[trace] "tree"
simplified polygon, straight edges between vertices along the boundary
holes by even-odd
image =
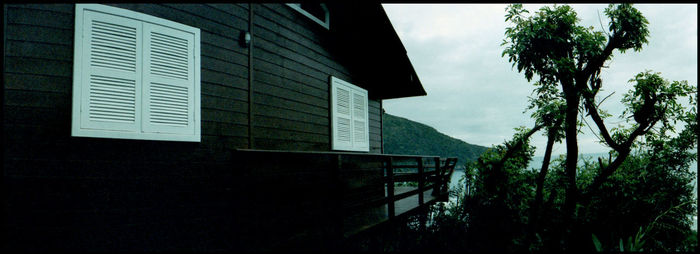
[[[536,108],[534,116],[538,125],[547,127],[548,145],[563,138],[566,145],[566,157],[564,161],[563,181],[565,196],[562,210],[564,219],[559,233],[565,238],[561,242],[567,243],[572,231],[578,230],[573,227],[578,205],[584,207],[589,205],[594,194],[624,162],[630,154],[637,139],[646,135],[652,136],[671,130],[675,121],[687,120],[687,112],[677,101],[678,97],[686,96],[691,97],[693,90],[686,82],[667,82],[658,73],[646,72],[640,73],[629,82],[634,83],[634,89],[624,96],[623,102],[627,107],[624,117],[632,122],[631,127],[619,127],[611,129],[604,122],[609,115],[598,107],[603,100],[596,100],[603,84],[599,74],[616,49],[622,53],[630,49],[638,52],[646,42],[649,34],[646,18],[630,4],[610,5],[604,11],[609,20],[609,31],[603,32],[577,25],[578,19],[576,13],[568,5],[541,8],[534,16],[525,17],[526,10],[518,3],[507,8],[506,21],[512,22],[513,26],[506,28],[503,53],[529,81],[536,77],[536,97],[532,98],[531,108]],[[614,151],[615,158],[606,163],[599,159],[599,171],[584,189],[579,189],[577,182],[578,140],[579,113],[587,113],[597,128],[602,142]],[[536,232],[543,183],[548,171],[548,160],[541,169],[537,179],[537,193],[531,215],[531,236]],[[551,149],[545,152],[546,157],[551,156]]]
[[[534,147],[529,144],[529,137],[544,126],[536,125],[533,129],[517,128],[513,139],[486,151],[471,167],[476,169],[475,188],[474,194],[466,200],[468,208],[464,210],[469,212],[468,221],[469,229],[474,235],[470,237],[478,250],[483,251],[510,252],[514,251],[512,240],[521,241],[525,228],[523,223],[526,218],[527,208],[532,201],[531,191],[535,175],[526,169],[534,154]]]
[[[675,137],[671,138],[663,135],[647,138],[646,142],[640,143],[635,153],[630,155],[624,162],[595,193],[591,193],[590,205],[581,209],[579,216],[585,228],[578,237],[588,238],[590,234],[597,235],[604,246],[613,246],[604,250],[610,251],[631,250],[634,246],[639,250],[666,251],[693,251],[692,242],[697,240],[687,238],[692,235],[690,215],[696,212],[694,204],[692,182],[694,175],[688,168],[694,156],[691,150],[695,143],[695,134],[690,132],[696,127],[686,128]],[[596,162],[589,162],[583,167],[580,185],[585,186],[591,184],[599,167]],[[624,249],[619,249],[620,240],[624,242]],[[631,243],[633,238],[638,238],[636,246]]]
[[[686,168],[696,157],[690,150],[697,145],[698,130],[695,90],[684,81],[666,81],[660,74],[649,71],[641,72],[630,79],[631,90],[623,96],[622,103],[627,108],[621,116],[627,123],[610,128],[604,121],[612,116],[599,107],[606,98],[598,99],[603,83],[600,77],[600,71],[616,49],[623,53],[628,49],[640,50],[648,35],[646,19],[631,5],[608,5],[605,14],[610,18],[609,31],[604,32],[578,26],[576,13],[568,6],[543,7],[531,17],[524,17],[525,11],[520,4],[507,7],[506,21],[511,21],[514,25],[506,29],[505,49],[503,53],[536,86],[527,109],[531,111],[536,124],[531,128],[519,127],[511,140],[487,150],[476,162],[467,165],[467,175],[474,178],[467,191],[461,192],[456,206],[440,210],[426,232],[401,240],[410,244],[410,250],[485,252],[524,251],[560,252],[565,251],[621,251],[625,250],[666,251],[692,251],[697,242],[690,228],[690,217],[696,209],[692,194],[692,180],[696,176]],[[597,129],[600,141],[610,148],[608,157],[585,161],[583,165],[578,165],[577,134],[584,125]],[[542,168],[532,170],[527,168],[534,152],[530,137],[540,131],[548,138]],[[566,142],[566,154],[550,162],[552,147],[556,142]],[[682,97],[688,98],[688,109],[680,103]],[[684,122],[683,129],[676,131],[676,122]],[[593,119],[590,126],[585,118]]]

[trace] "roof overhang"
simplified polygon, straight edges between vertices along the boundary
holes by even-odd
[[[357,75],[359,85],[367,89],[371,97],[377,99],[389,99],[416,96],[423,96],[427,95],[407,55],[404,47],[381,4],[377,3],[327,3],[328,8],[331,15],[330,30],[337,46],[336,50],[342,61],[348,64]]]

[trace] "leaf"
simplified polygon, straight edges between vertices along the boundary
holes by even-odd
[[[603,250],[602,245],[598,239],[595,234],[592,234],[592,240],[597,252],[602,252]]]
[[[619,248],[620,252],[624,252],[624,247],[622,238],[620,238],[619,241]]]
[[[629,236],[627,240],[627,244],[629,252],[630,251],[635,251],[636,247],[634,242],[632,240],[632,236]]]

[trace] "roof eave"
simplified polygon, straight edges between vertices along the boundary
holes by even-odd
[[[416,96],[423,96],[427,94],[406,53],[405,48],[393,27],[381,4],[377,3],[369,4],[329,4],[332,20],[331,30],[340,46],[340,51],[348,61],[358,68],[360,79],[373,85],[366,87],[374,99],[391,99]]]

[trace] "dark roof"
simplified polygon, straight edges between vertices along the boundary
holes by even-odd
[[[422,96],[427,95],[407,55],[404,47],[380,3],[352,3],[331,3],[327,4],[330,14],[330,29],[339,51],[343,58],[351,64],[359,75],[358,85],[373,84],[365,87],[369,92],[371,97],[379,99],[388,99],[415,96]]]

